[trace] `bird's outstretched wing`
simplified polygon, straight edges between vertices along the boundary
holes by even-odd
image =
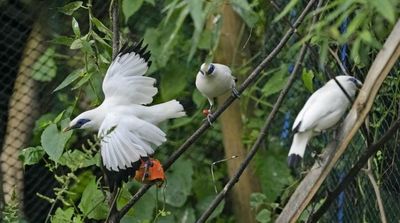
[[[101,141],[101,153],[104,165],[108,170],[119,171],[131,167],[133,162],[137,161],[142,157],[146,157],[154,153],[152,146],[158,146],[167,140],[165,133],[156,126],[150,123],[135,117],[136,116],[122,116],[111,113],[107,115],[100,127],[98,135]]]
[[[157,92],[157,88],[154,87],[155,79],[150,77],[143,76],[151,65],[150,56],[150,51],[146,52],[147,46],[142,47],[142,41],[134,46],[124,45],[109,67],[103,82],[103,91],[105,95],[105,100],[111,100],[120,105],[125,104],[148,104],[152,102],[154,96]]]

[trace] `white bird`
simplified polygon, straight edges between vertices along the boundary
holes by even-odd
[[[334,126],[342,117],[350,104],[350,101],[333,78],[322,87],[313,93],[307,101],[304,106],[295,119],[292,130],[295,134],[293,140],[288,156],[288,165],[292,168],[296,167],[299,163],[304,155],[305,150],[309,140],[315,135],[319,134],[321,132]],[[362,83],[354,77],[342,75],[343,76],[336,76],[336,79],[352,99],[354,99],[357,89],[361,87]]]
[[[126,44],[120,51],[109,67],[105,76],[102,87],[105,97],[101,105],[91,110],[83,112],[71,121],[69,125],[65,130],[74,129],[89,129],[98,131],[98,136],[101,141],[101,153],[103,164],[107,170],[114,173],[123,171],[133,167],[137,168],[134,163],[142,159],[149,160],[148,157],[154,153],[154,148],[159,146],[166,141],[166,134],[160,129],[156,125],[165,120],[185,116],[184,108],[177,100],[172,100],[164,103],[151,106],[143,106],[152,102],[154,96],[158,90],[154,85],[156,81],[154,78],[143,76],[146,72],[151,64],[150,58],[150,51],[146,52],[147,45],[142,48],[142,40],[138,45],[129,47]],[[131,176],[135,171],[130,171]]]
[[[196,80],[195,84],[200,93],[208,99],[210,106],[208,113],[208,120],[211,113],[212,106],[213,108],[215,98],[222,95],[230,90],[234,96],[239,97],[239,93],[236,88],[236,78],[232,74],[231,69],[227,66],[222,64],[214,63],[203,63],[200,68],[199,72],[197,73]]]

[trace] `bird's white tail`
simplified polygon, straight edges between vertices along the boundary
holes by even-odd
[[[310,138],[312,137],[313,133],[312,131],[308,131],[304,132],[299,132],[295,134],[293,140],[288,156],[288,163],[289,167],[294,168],[298,166],[300,162],[304,155],[307,144]]]
[[[293,154],[300,155],[298,156],[303,157],[305,152],[306,147],[309,140],[312,136],[312,131],[307,131],[305,132],[299,132],[295,134],[293,140],[288,156],[292,155]]]
[[[176,100],[170,100],[170,101],[155,105],[151,106],[152,114],[156,114],[157,117],[153,117],[155,118],[154,123],[158,123],[168,119],[176,118],[185,116],[186,114],[182,105]]]

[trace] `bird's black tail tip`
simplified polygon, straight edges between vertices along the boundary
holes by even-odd
[[[296,154],[290,154],[287,159],[288,165],[291,169],[295,169],[296,168],[300,165],[302,158],[300,155]]]

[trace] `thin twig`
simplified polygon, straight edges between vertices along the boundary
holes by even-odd
[[[371,183],[374,190],[380,214],[381,220],[382,223],[387,223],[387,221],[384,207],[379,187],[375,179],[372,169],[372,164],[371,162],[374,157],[372,155],[368,160],[368,167],[364,171],[367,175]]]
[[[113,59],[116,57],[119,50],[120,41],[119,28],[119,0],[112,0],[111,3],[110,7],[111,7],[112,26],[112,30],[113,34],[112,39],[112,57]]]
[[[296,74],[300,67],[305,56],[307,50],[306,43],[302,47],[297,60],[294,68],[285,86],[282,90],[271,112],[268,116],[263,125],[257,138],[250,151],[243,162],[241,164],[239,168],[234,175],[228,182],[225,186],[223,190],[217,195],[208,207],[203,213],[197,221],[197,223],[201,223],[205,222],[226,195],[234,185],[238,182],[240,177],[251,161],[257,152],[260,146],[264,141],[270,127],[271,123],[279,109],[290,88],[296,77]]]
[[[354,180],[356,176],[362,168],[367,163],[368,159],[374,155],[397,131],[400,127],[400,117],[392,125],[378,141],[367,148],[364,153],[351,169],[348,173],[339,184],[336,189],[329,193],[324,202],[316,212],[310,216],[310,223],[316,223],[328,209],[332,203],[332,202],[336,200],[337,196]]]
[[[291,28],[287,31],[280,41],[273,50],[253,71],[249,76],[241,85],[238,89],[239,95],[256,80],[260,75],[260,74],[270,62],[282,49],[293,34],[295,30],[301,23],[310,10],[312,6],[316,0],[310,0],[305,8]],[[164,169],[167,170],[188,148],[210,127],[210,123],[206,120],[179,148],[175,151],[163,165]],[[121,216],[127,213],[132,206],[139,200],[154,183],[150,183],[141,187],[136,193],[129,201],[120,211]],[[237,98],[233,96],[229,96],[226,100],[222,106],[215,112],[210,120],[211,123],[215,121]]]

